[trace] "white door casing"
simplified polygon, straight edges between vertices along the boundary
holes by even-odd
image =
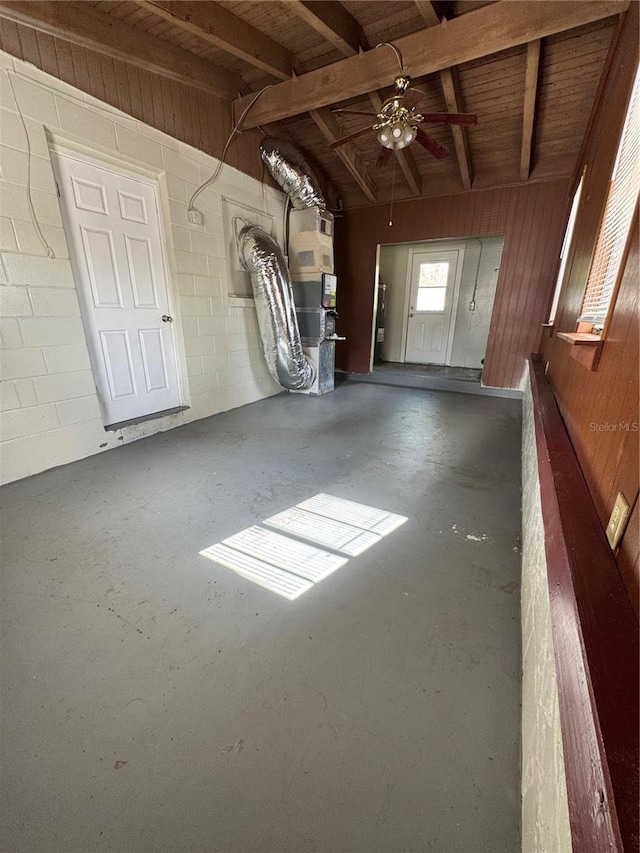
[[[464,246],[441,251],[416,251],[410,253],[408,268],[406,324],[404,358],[406,362],[429,364],[448,364],[451,357],[459,288],[462,270]]]
[[[157,186],[152,180],[87,160],[79,155],[51,152],[59,187],[63,216],[104,425],[110,425],[179,407],[180,399],[176,345],[169,298],[167,273],[163,249]]]

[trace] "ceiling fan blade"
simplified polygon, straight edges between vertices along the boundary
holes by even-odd
[[[354,139],[367,133],[372,131],[371,125],[364,128],[348,135],[330,144],[329,148],[333,149],[347,143]]]
[[[380,151],[375,165],[377,169],[378,168],[383,168],[387,166],[391,158],[392,150],[388,148],[381,146]]]
[[[449,153],[446,148],[439,143],[422,129],[418,126],[417,130],[416,141],[431,154],[437,159],[444,159],[448,157]]]
[[[334,114],[337,113],[354,115],[358,115],[372,117],[377,117],[376,113],[357,110],[348,109],[344,109],[340,108],[340,109],[333,110]]]
[[[452,124],[466,126],[472,126],[476,125],[478,120],[477,115],[462,113],[422,113],[424,122],[432,124]]]
[[[418,112],[422,112],[425,122],[436,124],[455,124],[465,126],[472,126],[477,124],[478,120],[477,115],[465,113],[424,113],[420,108],[420,104],[424,99],[428,97],[426,93],[413,87],[410,87],[411,92],[423,97],[410,96],[407,100],[407,106],[415,108]]]
[[[408,108],[412,107],[419,111],[421,102],[426,107],[425,101],[432,101],[433,99],[428,93],[420,90],[410,86],[405,98],[405,104]]]

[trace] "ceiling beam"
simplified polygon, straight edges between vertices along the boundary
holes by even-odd
[[[412,154],[410,150],[406,149],[397,149],[395,153],[398,163],[413,196],[420,196],[422,189],[422,177]]]
[[[471,189],[473,178],[473,174],[470,157],[467,130],[459,125],[452,125],[451,130],[463,188],[467,190]],[[463,112],[461,94],[457,74],[454,68],[441,70],[439,75],[448,112],[459,113]],[[413,0],[427,26],[434,26],[439,24],[440,20],[430,0]]]
[[[567,30],[623,12],[629,6],[629,0],[539,0],[523,3],[500,0],[491,4],[432,28],[408,35],[394,42],[403,54],[406,71],[414,77],[423,76],[553,34]],[[389,84],[396,72],[396,60],[390,51],[369,51],[307,73],[295,80],[283,82],[266,91],[248,117],[247,127],[284,118],[364,94]],[[244,97],[235,102],[236,115],[240,114],[248,102]]]
[[[425,22],[430,27],[440,24],[440,20],[430,0],[414,0],[415,6]]]
[[[375,203],[378,195],[376,184],[360,163],[356,149],[351,143],[347,143],[334,150],[339,156],[356,181],[358,185],[368,200]],[[328,143],[336,142],[341,137],[341,129],[333,113],[327,107],[316,111],[311,111],[311,116]]]
[[[529,178],[531,167],[533,134],[539,73],[541,42],[539,39],[527,44],[525,79],[524,106],[520,166],[520,180],[525,182]]]
[[[465,190],[471,189],[473,177],[469,148],[467,129],[458,125],[451,125],[451,130],[462,183]],[[443,69],[440,73],[440,79],[448,111],[452,113],[463,113],[461,98],[456,69]]]
[[[287,80],[293,76],[295,63],[289,51],[284,47],[224,8],[214,3],[193,2],[193,0],[166,0],[135,0],[137,5],[224,51],[281,80]]]
[[[377,186],[365,167],[361,162],[356,148],[352,144],[348,143],[332,150],[337,154],[369,201],[377,203],[378,193]],[[310,111],[311,118],[330,145],[342,137],[342,130],[330,109],[324,106],[318,110]]]
[[[321,0],[321,2],[303,2],[303,0],[289,0],[287,7],[296,14],[318,33],[331,43],[346,56],[353,56],[370,48],[367,38],[360,24],[340,3],[333,0]],[[395,153],[399,165],[412,194],[418,197],[421,193],[422,180],[413,155],[408,149],[397,149]],[[376,112],[380,112],[384,96],[375,90],[367,94]]]
[[[357,151],[352,144],[348,143],[337,148],[331,149],[341,160],[367,198],[372,202],[376,202],[378,195],[377,186],[365,167],[361,162]],[[342,131],[332,112],[329,108],[324,107],[317,110],[310,111],[311,118],[329,144],[337,142],[342,137]]]
[[[150,35],[107,14],[99,12],[84,2],[16,2],[12,0],[1,0],[0,5],[0,17],[19,22],[38,30],[135,65],[168,78],[192,85],[223,98],[234,98],[242,88],[236,76],[189,52],[166,41]]]
[[[362,28],[358,21],[336,0],[287,0],[287,9],[295,13],[313,29],[345,55],[350,57],[368,48],[366,37]]]
[[[184,0],[177,2],[170,0],[134,0],[138,5],[149,10],[183,30],[202,39],[283,81],[304,72],[304,68],[296,57],[284,47],[251,25],[214,3],[203,3]],[[377,202],[377,188],[373,180],[360,163],[355,148],[349,144],[334,150],[370,202]],[[342,135],[340,127],[329,109],[325,107],[311,111],[311,117],[328,143],[336,142]],[[259,122],[262,126],[272,122]],[[254,92],[248,98],[256,97]]]

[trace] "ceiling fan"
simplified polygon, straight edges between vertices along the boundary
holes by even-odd
[[[382,147],[375,166],[382,168],[388,164],[393,150],[405,148],[415,140],[436,159],[443,159],[449,156],[448,150],[418,125],[423,123],[440,125],[449,124],[472,126],[477,124],[477,116],[472,114],[458,113],[421,113],[417,111],[417,104],[410,105],[405,102],[408,90],[424,94],[410,86],[411,78],[403,72],[395,78],[393,92],[383,103],[378,113],[347,109],[337,109],[338,113],[374,117],[377,122],[345,136],[331,144],[332,149],[340,146],[371,131],[377,131],[377,138]],[[402,71],[403,69],[400,53],[392,43],[382,43],[395,51]]]

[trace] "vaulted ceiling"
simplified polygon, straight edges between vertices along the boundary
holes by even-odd
[[[304,149],[349,205],[452,192],[571,174],[579,151],[618,18],[629,3],[610,0],[571,2],[552,0],[430,2],[426,0],[313,0],[259,0],[179,0],[85,0],[81,3],[3,2],[0,13],[119,56],[235,100],[236,118],[261,89],[265,89],[246,115],[244,127],[263,126],[269,134],[283,134]],[[376,120],[337,112],[338,107],[375,114],[391,87],[399,66],[393,51],[378,46],[382,42],[393,42],[401,50],[406,70],[421,93],[420,112],[470,112],[478,115],[477,127],[428,126],[429,133],[451,153],[447,159],[437,160],[416,143],[393,157],[385,168],[376,168],[380,146],[373,130],[336,149],[330,144]]]

